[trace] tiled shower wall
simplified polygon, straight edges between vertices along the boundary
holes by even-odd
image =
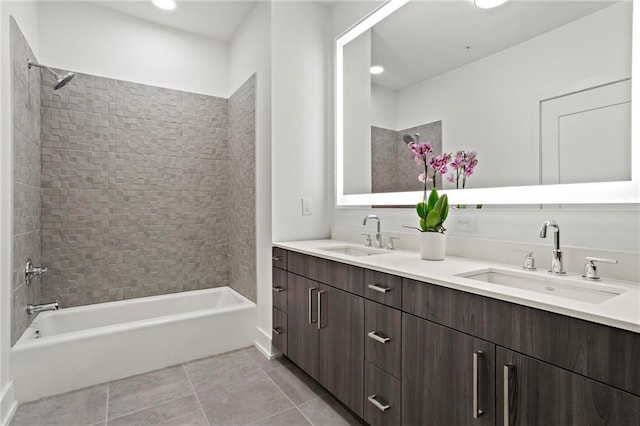
[[[64,307],[228,285],[231,279],[230,266],[229,200],[232,192],[230,188],[228,103],[226,99],[166,89],[82,74],[78,74],[66,88],[53,92],[51,77],[44,77],[42,87],[42,242],[43,261],[51,270],[44,287],[44,299],[58,299]]]
[[[228,214],[229,225],[230,286],[240,293],[256,302],[256,273],[255,192],[255,101],[256,78],[255,73],[229,98],[229,159],[228,163],[230,184],[233,189],[229,194]]]
[[[420,133],[420,142],[430,142],[434,148],[434,153],[442,154],[442,121],[438,121],[398,131],[372,126],[371,130],[372,152],[372,193],[407,191],[419,191],[423,189],[423,183],[418,180],[418,175],[423,172],[422,166],[415,162],[413,153],[408,149],[402,138],[404,134],[414,135],[416,133]],[[436,187],[443,188],[440,176]]]
[[[11,17],[10,24],[10,34],[12,69],[13,147],[13,247],[12,320],[11,345],[15,343],[31,321],[24,310],[27,304],[41,302],[41,279],[35,279],[30,286],[26,286],[24,270],[27,260],[31,259],[37,267],[41,262],[41,203],[40,116],[40,88],[41,78],[39,68],[28,70],[28,60],[36,59],[15,21]]]

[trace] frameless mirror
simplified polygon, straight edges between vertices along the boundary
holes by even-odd
[[[638,149],[632,139],[632,1],[514,1],[490,10],[476,8],[471,0],[449,1],[418,1],[394,0],[387,2],[339,38],[336,43],[336,174],[338,205],[384,205],[415,204],[424,183],[417,180],[422,169],[407,146],[407,135],[432,145],[434,154],[476,151],[478,163],[469,177],[463,181],[450,166],[445,174],[436,173],[436,187],[445,189],[454,203],[519,204],[546,203],[639,203]]]

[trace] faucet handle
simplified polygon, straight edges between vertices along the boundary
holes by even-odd
[[[531,271],[535,271],[537,269],[535,265],[535,263],[534,252],[529,250],[516,249],[512,249],[513,252],[525,254],[525,257],[524,257],[522,269]]]
[[[372,245],[371,234],[366,233],[362,233],[361,235],[366,237],[365,244],[366,247],[371,247]]]
[[[613,264],[617,264],[618,262],[617,260],[604,258],[593,257],[587,256],[586,259],[587,261],[585,265],[584,274],[581,276],[585,279],[590,280],[600,280],[595,262]]]
[[[390,250],[394,250],[396,249],[395,245],[394,240],[398,240],[401,238],[399,237],[393,237],[389,236],[388,238],[387,245],[387,249]]]

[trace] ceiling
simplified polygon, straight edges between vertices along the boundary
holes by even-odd
[[[397,90],[446,72],[507,48],[580,18],[617,2],[614,1],[575,0],[531,1],[511,1],[497,8],[488,10],[475,8],[471,0],[445,1],[412,1],[376,25],[372,31],[372,64],[385,66],[385,73],[372,76],[372,83]]]
[[[176,10],[168,11],[162,10],[154,6],[150,0],[142,0],[115,1],[93,1],[98,5],[128,15],[177,29],[224,41],[230,41],[237,29],[249,13],[255,4],[257,0],[235,0],[231,1],[211,0],[190,1],[186,0],[176,0],[177,4]]]

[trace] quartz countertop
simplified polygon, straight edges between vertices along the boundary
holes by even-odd
[[[459,276],[458,274],[489,268],[495,268],[522,273],[522,268],[512,265],[460,257],[447,256],[444,261],[427,261],[420,258],[419,252],[403,250],[385,251],[389,254],[358,257],[327,251],[326,248],[347,245],[353,247],[365,247],[356,243],[331,239],[274,243],[273,245],[284,249],[407,278],[514,303],[640,333],[640,283],[604,278],[597,283],[626,289],[623,293],[601,303],[593,303],[575,300],[543,293],[489,283]],[[577,274],[568,273],[558,279],[566,280],[568,285],[589,285]],[[525,272],[543,279],[550,276],[545,269]]]

